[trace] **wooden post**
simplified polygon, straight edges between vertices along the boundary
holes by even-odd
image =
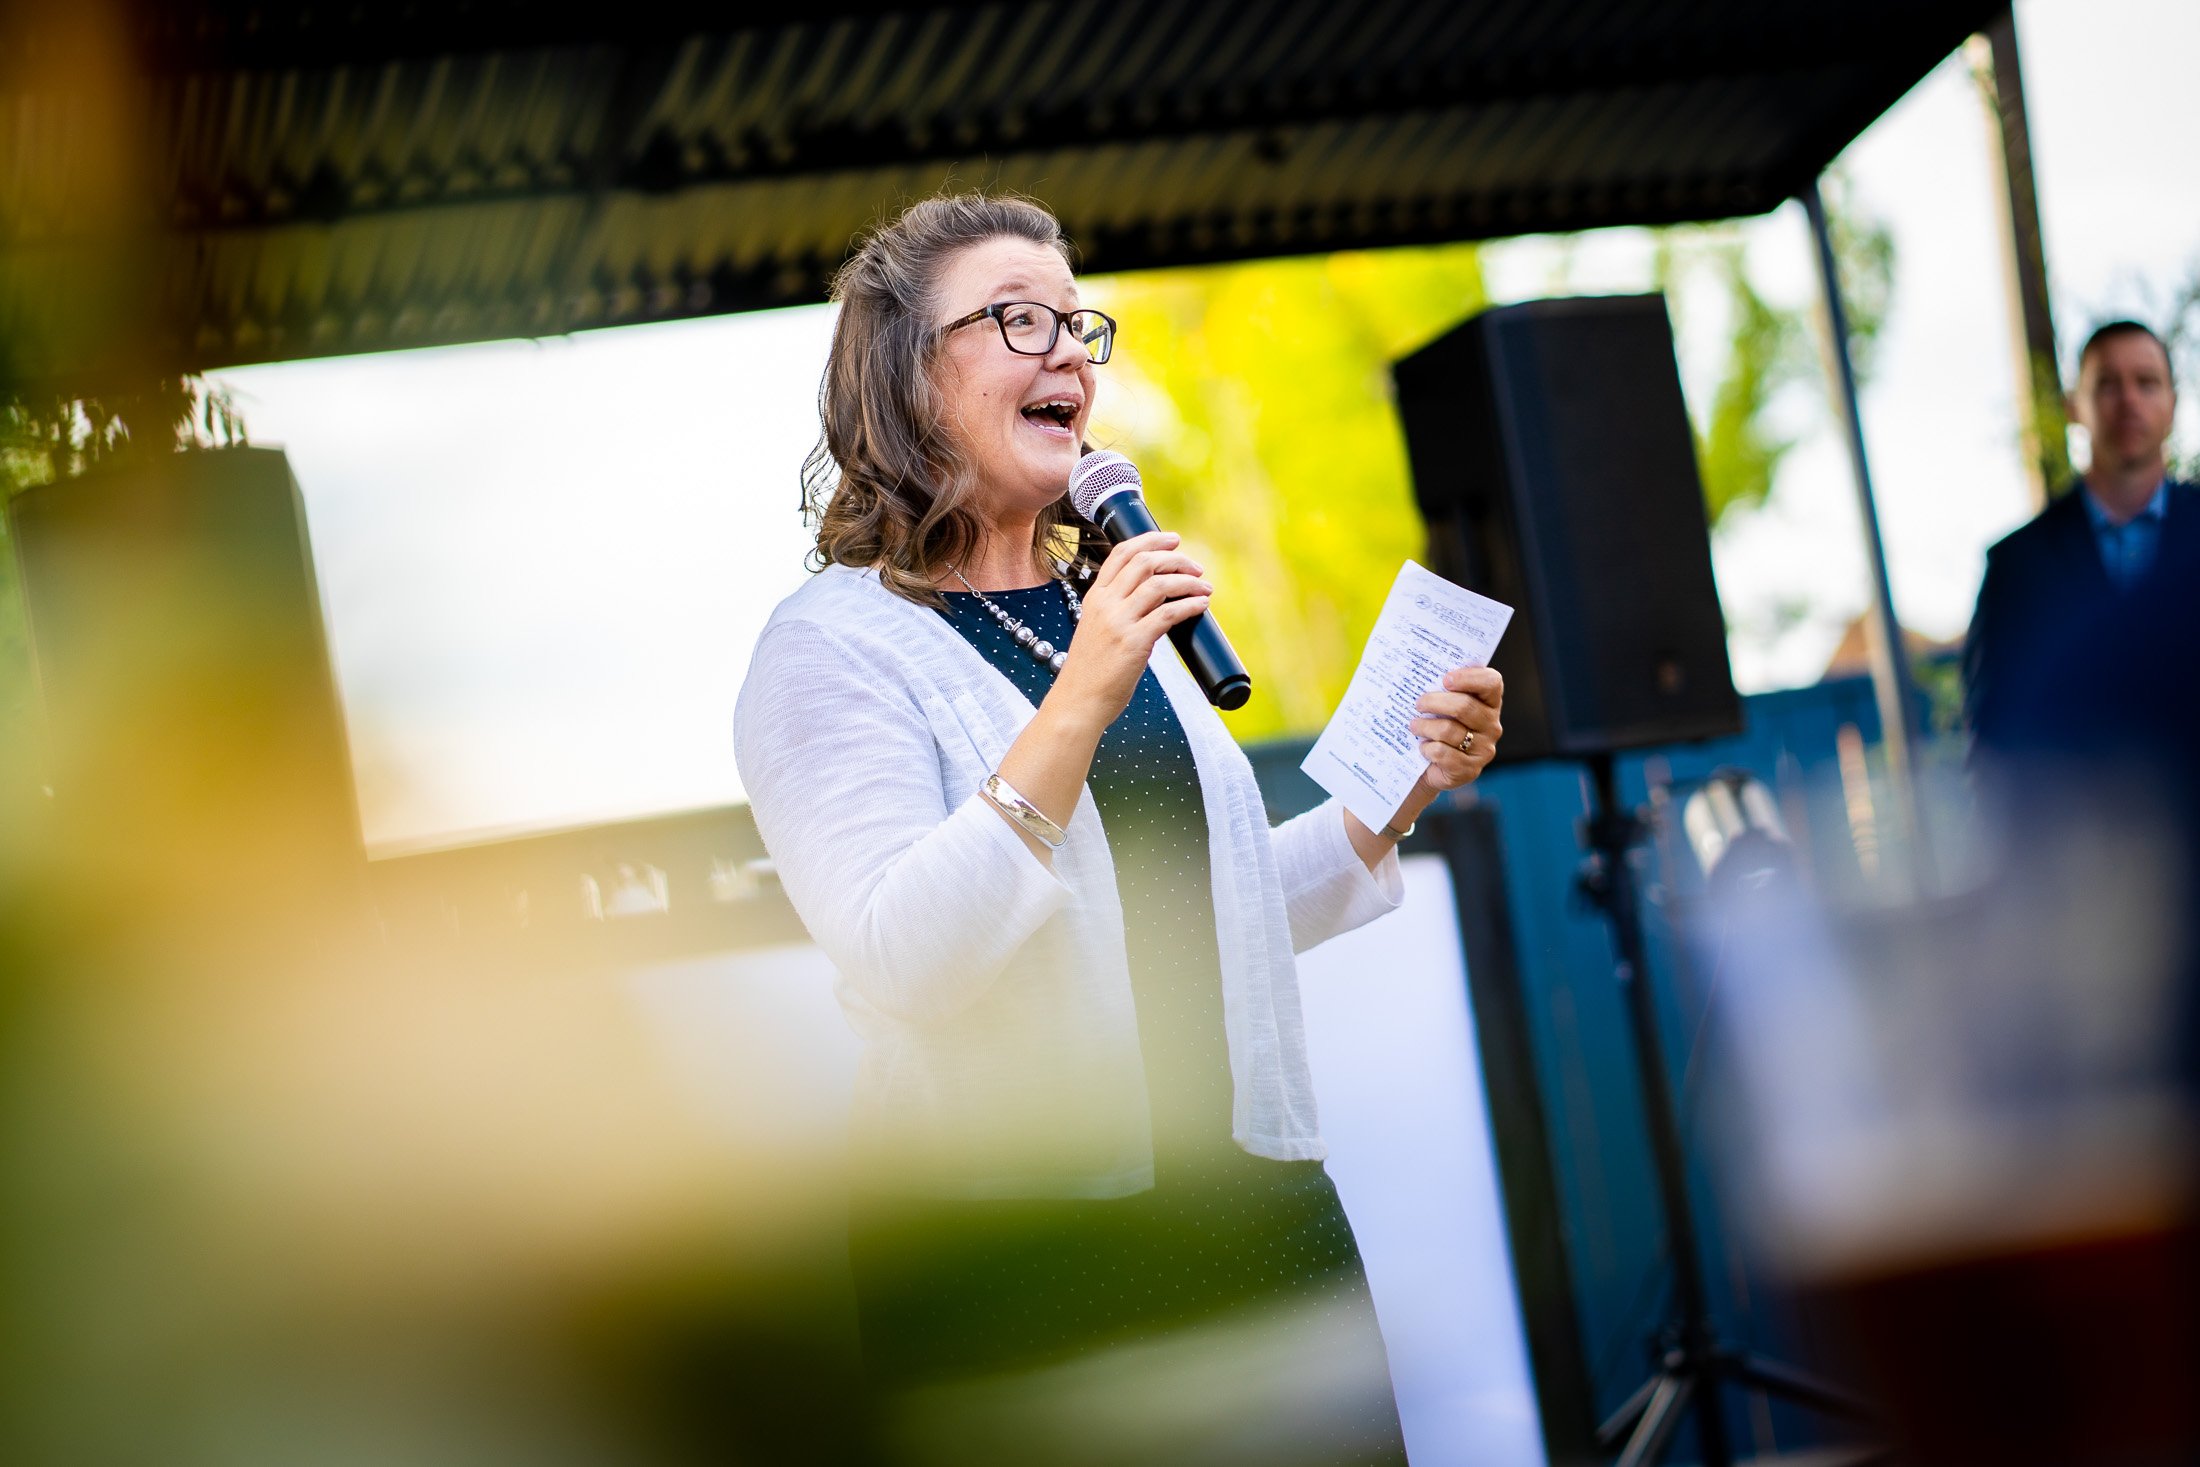
[[[1997,211],[2003,228],[2005,272],[2025,465],[2036,509],[2067,487],[2072,477],[2065,436],[2066,422],[2018,48],[2012,12],[2006,9],[1968,43],[1967,54],[1988,110],[2005,185],[2003,210]]]

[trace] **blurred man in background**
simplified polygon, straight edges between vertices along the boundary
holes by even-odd
[[[2158,581],[2183,590],[2182,606],[2191,614],[2200,552],[2200,490],[2170,481],[2165,453],[2177,402],[2168,349],[2152,330],[2134,321],[2115,321],[2099,327],[2084,345],[2069,412],[2089,435],[2092,459],[2078,486],[1991,548],[1964,658],[1967,718],[1980,751],[2007,752],[2036,745],[2042,719],[2085,718],[2091,695],[2079,688],[2053,714],[2019,695],[2028,667],[2061,666],[2084,654],[2079,642],[2133,598],[2160,601],[2151,592]]]
[[[2001,791],[2012,828],[2053,829],[2052,800],[2073,794],[2098,808],[2144,809],[2174,842],[2181,979],[2173,1017],[2187,1089],[2200,1104],[2200,932],[2191,928],[2200,911],[2200,686],[2190,674],[2200,655],[2200,488],[2170,480],[2166,452],[2177,401],[2171,358],[2161,338],[2140,323],[2116,320],[2096,329],[2082,350],[2070,415],[2089,433],[2091,462],[2077,487],[1991,548],[1965,655],[1966,709],[1978,754],[2025,769]]]
[[[2022,1014],[2036,1034],[2129,1033],[2117,1064],[2089,1074],[2036,1047],[2008,1046],[1993,1064],[2025,1094],[2026,1121],[2004,1105],[2027,1175],[2006,1191],[2062,1211],[2017,1248],[1984,1223],[1940,1265],[1858,1297],[1858,1311],[1914,1347],[1968,1360],[1969,1379],[1907,1374],[1923,1391],[1906,1409],[1912,1436],[1941,1445],[1940,1462],[2200,1461],[2200,1440],[2185,1402],[2200,1353],[2193,1300],[2200,1297],[2200,1235],[2189,1135],[2200,1101],[2200,680],[2200,490],[2170,480],[2165,450],[2177,402],[2171,360],[2160,337],[2133,321],[2102,325],[2085,344],[2070,410],[2089,435],[2092,459],[2078,486],[1991,549],[1965,658],[1966,702],[1979,759],[2004,775],[1987,781],[2003,912],[1975,920],[1945,971],[1985,977],[1962,1011],[1966,1025],[1981,1013]],[[2079,1135],[2086,1111],[2117,1115],[2078,1146],[2059,1147],[2037,1118],[2061,1113],[2059,1136]],[[1916,1319],[1965,1319],[1959,1333],[1929,1340]],[[2016,933],[2012,950],[1989,954],[1990,933]]]
[[[2200,490],[2169,480],[2169,428],[2178,408],[2178,390],[2163,340],[2136,321],[2111,321],[2085,340],[2070,401],[2070,417],[2088,432],[2093,458],[2076,488],[1990,548],[1962,665],[1967,720],[1979,751],[2016,752],[2056,738],[2043,721],[2086,716],[2087,692],[2070,687],[2075,696],[2053,716],[2019,694],[2038,668],[2056,677],[2076,674],[2089,655],[2081,642],[2100,621],[2159,581],[2192,575],[2200,558]]]

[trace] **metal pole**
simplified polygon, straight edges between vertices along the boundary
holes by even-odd
[[[1913,754],[1918,740],[1914,691],[1893,598],[1864,439],[1857,386],[1848,344],[1849,333],[1831,234],[1818,183],[1814,178],[1800,194],[1815,239],[1826,308],[1827,331],[1824,344],[1828,375],[1844,425],[1874,593],[1865,617],[1866,642],[1889,778],[1908,856],[1917,875],[1925,871],[1924,825],[1915,787]]]
[[[2026,470],[2037,509],[2068,485],[2071,476],[2064,436],[2065,419],[2018,45],[2012,12],[2005,10],[1968,43],[1969,62],[1990,115],[1997,156],[2006,186],[2002,221],[2016,385]]]
[[[1591,804],[1582,831],[1588,854],[1578,886],[1601,908],[1609,926],[1615,953],[1615,972],[1626,1007],[1672,1275],[1674,1319],[1661,1376],[1619,1459],[1620,1467],[1644,1467],[1659,1460],[1682,1408],[1694,1397],[1702,1467],[1731,1467],[1733,1460],[1717,1378],[1716,1345],[1683,1144],[1666,1051],[1657,1019],[1632,854],[1644,831],[1638,817],[1619,799],[1614,755],[1608,752],[1588,756]]]

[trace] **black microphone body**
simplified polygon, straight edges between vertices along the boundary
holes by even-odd
[[[1212,614],[1204,612],[1171,628],[1168,634],[1179,654],[1210,703],[1225,710],[1236,710],[1249,700],[1252,684],[1244,665]],[[1160,528],[1136,489],[1117,489],[1095,506],[1092,521],[1115,545]]]

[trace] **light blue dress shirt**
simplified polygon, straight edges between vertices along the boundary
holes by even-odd
[[[2158,485],[2150,499],[2130,520],[2119,524],[2109,515],[2088,486],[2083,491],[2084,505],[2102,561],[2112,583],[2120,590],[2129,590],[2144,578],[2157,556],[2168,497],[2167,480]]]

